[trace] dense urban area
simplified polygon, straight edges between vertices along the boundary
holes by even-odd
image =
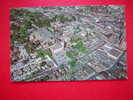
[[[53,7],[44,7],[22,8],[14,8],[10,9],[10,17],[11,39],[11,80],[14,81],[65,81],[88,80],[101,80],[124,79],[128,78],[127,77],[126,47],[125,21],[124,10],[124,6],[116,6],[112,5],[102,6],[91,6],[75,6]]]

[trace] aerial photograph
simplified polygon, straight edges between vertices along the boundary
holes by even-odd
[[[124,6],[120,5],[87,5],[85,6],[72,6],[38,7],[11,8],[10,11],[10,57],[11,61],[10,72],[11,81],[16,82],[44,81],[69,81],[92,80],[122,80],[128,78],[127,73],[127,55],[126,51],[127,47],[126,44],[126,32],[125,28],[126,24],[125,21],[125,10]]]

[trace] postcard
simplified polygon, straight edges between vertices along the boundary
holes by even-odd
[[[127,71],[126,48],[126,43],[125,20],[125,13],[124,6],[120,5],[89,5],[85,6],[70,6],[48,7],[44,7],[10,8],[10,21],[11,43],[11,69],[10,67],[11,75],[11,79],[13,82],[44,81],[68,81],[91,80],[108,80],[127,79]]]

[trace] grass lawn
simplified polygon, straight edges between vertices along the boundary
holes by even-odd
[[[46,49],[48,50],[41,50],[37,51],[37,56],[40,57],[47,55],[50,57],[52,57],[52,54],[50,49]]]
[[[72,67],[74,67],[76,64],[76,58],[72,53],[68,52],[67,54],[66,52],[66,56],[70,58],[71,60],[71,61],[67,63]]]
[[[82,41],[80,41],[75,45],[71,47],[74,49],[76,49],[80,52],[85,52],[86,51],[86,47],[85,49],[84,45]]]

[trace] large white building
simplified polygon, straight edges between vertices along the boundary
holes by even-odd
[[[51,47],[50,48],[51,52],[52,50],[52,54],[55,60],[58,65],[65,64],[70,60],[65,56],[64,43],[65,42],[60,42],[62,43],[57,43]]]

